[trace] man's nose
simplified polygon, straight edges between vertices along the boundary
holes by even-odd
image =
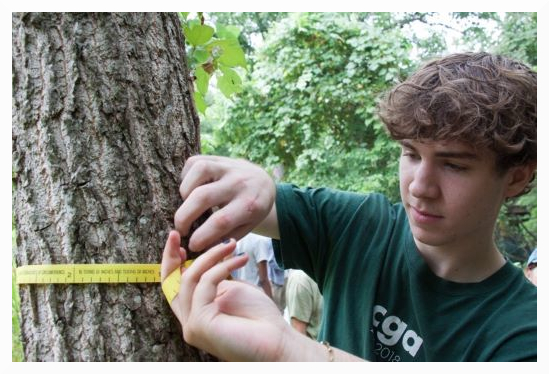
[[[413,175],[413,179],[409,186],[409,190],[412,195],[417,198],[428,198],[432,199],[437,197],[440,193],[440,189],[438,183],[438,178],[435,170],[433,166],[423,160],[416,168]]]

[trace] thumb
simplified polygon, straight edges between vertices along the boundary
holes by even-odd
[[[180,236],[178,231],[172,230],[170,232],[164,248],[161,265],[161,280],[162,282],[175,270],[179,268],[184,261],[186,256],[184,251],[180,250]]]

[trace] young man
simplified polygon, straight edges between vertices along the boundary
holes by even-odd
[[[503,257],[494,244],[493,233],[498,213],[504,201],[526,191],[536,169],[537,74],[516,61],[485,53],[463,53],[430,62],[392,90],[380,105],[380,115],[392,137],[402,145],[399,174],[402,203],[392,205],[380,194],[365,195],[324,189],[302,189],[286,184],[275,185],[266,172],[249,162],[203,155],[189,159],[183,170],[180,192],[185,201],[175,214],[175,231],[171,232],[164,251],[162,277],[179,268],[186,252],[179,249],[179,233],[187,235],[192,222],[210,207],[221,206],[190,238],[189,249],[195,251],[210,247],[229,237],[240,238],[251,230],[274,238],[276,259],[287,268],[301,268],[316,281],[324,297],[324,316],[318,344],[285,325],[273,303],[256,288],[225,280],[230,271],[245,264],[245,256],[219,262],[235,248],[234,239],[218,245],[199,257],[181,276],[181,289],[171,306],[182,324],[185,341],[227,360],[304,360],[455,361],[516,361],[537,359],[537,291],[516,268]]]

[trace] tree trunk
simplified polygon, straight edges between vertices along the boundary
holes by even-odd
[[[113,14],[40,13],[36,14],[12,14],[13,164],[15,185],[14,206],[17,231],[16,266],[31,264],[160,263],[162,250],[176,210],[180,203],[178,192],[179,174],[186,158],[199,152],[199,123],[192,99],[192,89],[179,20],[176,14]],[[180,328],[163,295],[159,284],[85,284],[81,285],[22,285],[19,289],[21,301],[21,331],[26,361],[197,361],[211,358],[183,342]]]

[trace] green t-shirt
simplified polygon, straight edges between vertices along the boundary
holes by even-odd
[[[417,251],[404,209],[401,204],[392,205],[382,194],[363,195],[326,189],[300,189],[288,184],[279,184],[277,188],[276,205],[281,240],[273,240],[277,262],[287,268],[301,268],[316,281],[324,297],[324,311],[319,340],[325,340],[334,346],[371,361],[506,361],[537,360],[537,289],[525,279],[520,270],[508,262],[488,279],[478,283],[458,283],[445,280],[434,274]]]

